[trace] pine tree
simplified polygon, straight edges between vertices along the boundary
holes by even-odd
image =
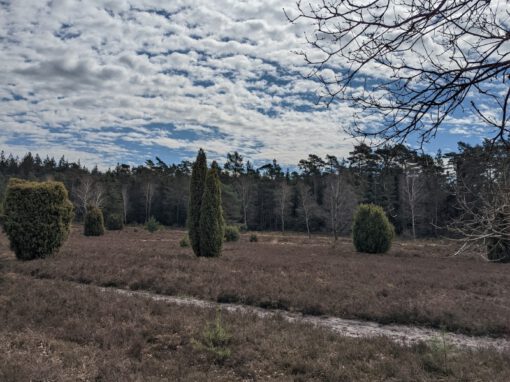
[[[201,148],[198,152],[196,160],[192,167],[192,172],[190,184],[189,204],[188,211],[188,222],[187,220],[190,241],[193,251],[197,256],[201,256],[200,249],[200,214],[207,170],[207,165],[206,156],[203,150]]]
[[[207,174],[201,208],[200,219],[200,256],[215,257],[220,256],[224,233],[224,223],[221,202],[221,186],[216,167],[213,165]]]

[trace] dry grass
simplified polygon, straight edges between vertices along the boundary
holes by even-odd
[[[262,320],[252,316],[223,314],[223,325],[232,337],[228,344],[231,355],[220,362],[208,353],[194,346],[195,340],[201,337],[203,328],[216,316],[214,311],[189,307],[179,307],[142,299],[98,292],[87,288],[72,287],[59,281],[17,276],[4,278],[0,285],[0,381],[234,381],[238,380],[323,381],[510,381],[510,356],[488,350],[473,352],[448,351],[444,363],[442,350],[424,345],[404,348],[383,339],[352,339],[340,337],[325,331],[299,324],[290,324],[280,319]]]
[[[417,324],[474,334],[510,335],[510,264],[489,264],[475,258],[446,258],[454,251],[447,243],[439,241],[397,242],[389,253],[384,255],[371,255],[355,253],[349,240],[341,240],[334,249],[326,237],[307,238],[301,235],[282,235],[259,234],[259,243],[248,243],[249,235],[243,235],[239,243],[226,243],[223,256],[218,259],[195,258],[190,248],[181,248],[178,243],[184,235],[183,231],[166,230],[152,234],[130,227],[122,232],[108,232],[105,236],[97,238],[84,237],[78,228],[74,229],[70,239],[59,255],[48,259],[22,263],[14,261],[12,254],[8,254],[5,236],[0,243],[5,265],[12,271],[42,278],[69,280],[106,286],[148,290],[163,294],[186,295],[223,302],[237,302],[265,307],[299,311],[310,314],[329,314],[349,318],[367,319],[387,323]]]

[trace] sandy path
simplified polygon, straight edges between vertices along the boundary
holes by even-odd
[[[305,323],[330,330],[341,335],[354,338],[383,336],[395,342],[405,345],[411,345],[419,342],[444,339],[448,345],[464,348],[494,348],[501,351],[510,351],[510,338],[495,338],[484,336],[471,336],[442,331],[430,328],[402,325],[385,325],[370,321],[347,319],[329,316],[314,316],[280,310],[270,310],[251,306],[236,304],[218,303],[210,301],[187,297],[181,297],[156,294],[144,291],[135,291],[110,287],[102,287],[90,284],[84,284],[76,282],[58,280],[78,288],[95,290],[105,293],[111,293],[124,296],[144,298],[160,302],[182,306],[190,306],[209,309],[221,308],[222,310],[234,313],[251,314],[261,318],[268,318],[279,317],[289,322]],[[16,279],[30,278],[27,276],[8,272],[5,276]]]
[[[383,336],[401,344],[408,345],[424,341],[430,341],[444,338],[447,344],[459,347],[472,348],[485,348],[492,347],[502,351],[510,351],[510,339],[502,338],[494,338],[483,336],[470,336],[437,330],[429,328],[401,325],[383,325],[375,322],[347,319],[337,317],[325,316],[320,317],[300,314],[279,310],[269,310],[250,306],[235,304],[221,304],[204,300],[186,297],[179,297],[155,294],[148,292],[136,291],[114,288],[109,288],[88,285],[84,287],[98,289],[105,293],[114,293],[127,296],[136,296],[166,303],[214,309],[218,307],[225,311],[246,314],[253,314],[262,318],[280,317],[289,322],[295,322],[311,324],[318,327],[324,328],[345,336],[357,338],[362,337],[372,337]]]

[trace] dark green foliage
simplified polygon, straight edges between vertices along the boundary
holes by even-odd
[[[189,233],[190,242],[193,250],[197,256],[201,256],[200,249],[201,248],[200,241],[200,219],[202,200],[204,192],[205,181],[207,172],[207,165],[206,156],[203,150],[201,148],[197,154],[197,158],[192,167],[192,171],[190,183],[189,203],[188,212],[188,218],[187,222]]]
[[[152,233],[157,231],[160,227],[159,228],[159,223],[152,215],[149,220],[147,222],[145,226],[145,227],[148,231]]]
[[[97,207],[89,206],[85,215],[84,228],[84,236],[99,236],[103,235],[105,230],[104,225],[104,220],[102,211]]]
[[[487,251],[487,260],[494,262],[506,263],[510,262],[510,241],[507,236],[499,237],[494,234],[485,240]],[[508,211],[504,211],[506,212],[501,212],[496,215],[492,225],[497,232],[508,232]]]
[[[231,356],[231,351],[229,347],[232,336],[226,329],[222,323],[221,318],[221,311],[218,310],[216,314],[216,318],[214,323],[208,322],[200,340],[192,340],[192,344],[199,350],[204,350],[210,354],[217,363],[222,363]]]
[[[242,208],[238,193],[236,192],[235,185],[231,184],[227,184],[222,182],[221,186],[222,202],[222,206],[224,213],[224,217],[227,221],[236,222],[240,221],[242,218],[241,212]]]
[[[240,236],[240,232],[238,226],[229,225],[225,227],[225,231],[224,235],[225,241],[230,242],[234,242],[239,240]]]
[[[507,263],[510,262],[510,243],[508,240],[493,238],[487,238],[487,256],[488,260],[495,262]]]
[[[394,234],[394,229],[385,214],[382,208],[373,204],[360,204],[354,216],[353,231],[353,242],[355,247],[358,252],[375,253],[385,253],[390,249]]]
[[[108,230],[122,230],[123,228],[123,219],[121,215],[119,214],[111,214],[107,217],[106,222],[106,226]]]
[[[12,178],[9,182],[6,193],[4,208],[4,229],[10,241],[10,245],[19,260],[29,260],[46,257],[56,252],[68,236],[70,229],[70,224],[73,217],[73,207],[68,198],[67,190],[61,182],[33,182]]]
[[[250,235],[249,241],[252,242],[258,242],[258,236],[255,234],[251,234],[253,235]]]
[[[216,168],[213,166],[208,172],[206,177],[205,186],[202,202],[200,216],[199,232],[200,242],[200,256],[211,257],[216,257],[220,255],[224,234],[224,223],[221,202],[221,187]]]
[[[183,237],[180,241],[179,244],[181,248],[186,248],[190,246],[189,240],[188,236]]]

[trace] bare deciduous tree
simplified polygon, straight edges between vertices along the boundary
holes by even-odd
[[[153,196],[154,198],[155,188],[153,183],[151,180],[147,180],[144,186],[145,206],[145,223],[149,220],[151,216],[152,204]]]
[[[413,240],[416,239],[416,222],[418,207],[420,202],[423,197],[424,185],[424,180],[419,167],[415,164],[409,163],[404,166],[402,177],[403,177],[403,191],[406,204],[409,210],[409,215],[411,222]]]
[[[301,208],[305,219],[305,223],[307,232],[309,239],[311,236],[309,220],[312,212],[313,206],[317,204],[315,204],[315,200],[309,187],[303,182],[299,181],[296,185],[299,196]]]
[[[248,210],[249,204],[251,200],[253,185],[254,184],[252,176],[249,174],[244,174],[236,178],[235,187],[240,197],[243,213],[243,223],[246,230],[248,227],[247,219],[248,215]]]
[[[81,210],[83,214],[86,212],[88,206],[92,206],[96,207],[101,208],[104,201],[104,190],[102,185],[89,176],[86,176],[81,179],[80,183],[74,190],[74,198],[77,205],[77,209]]]
[[[280,217],[282,234],[285,232],[285,211],[288,204],[288,200],[290,192],[290,187],[285,179],[281,179],[277,187],[276,191],[276,195],[278,203],[278,209]]]
[[[510,56],[510,28],[508,22],[510,2],[503,0],[484,1],[478,0],[314,0],[310,2],[297,1],[297,10],[288,10],[287,17],[292,22],[312,23],[313,32],[306,35],[310,49],[299,52],[313,69],[310,75],[322,82],[325,101],[329,104],[336,100],[344,100],[361,109],[358,117],[377,116],[380,123],[369,128],[353,123],[352,134],[404,140],[414,131],[422,143],[434,137],[440,125],[457,110],[468,108],[491,128],[488,133],[495,140],[505,141],[509,138]]]
[[[459,235],[462,246],[457,253],[461,253],[475,247],[478,253],[484,253],[487,259],[493,261],[510,261],[510,180],[506,176],[498,181],[488,181],[483,193],[476,192],[475,196],[470,186],[460,182],[457,188],[457,202],[460,215],[447,226],[451,231]]]
[[[326,203],[326,211],[329,216],[330,226],[335,242],[338,238],[339,233],[349,225],[352,219],[353,212],[357,203],[357,199],[353,187],[349,181],[348,177],[341,171],[340,171],[327,175],[325,197]]]
[[[125,183],[121,185],[121,193],[123,209],[123,221],[125,225],[127,222],[127,215],[129,203],[128,185],[129,184]]]

